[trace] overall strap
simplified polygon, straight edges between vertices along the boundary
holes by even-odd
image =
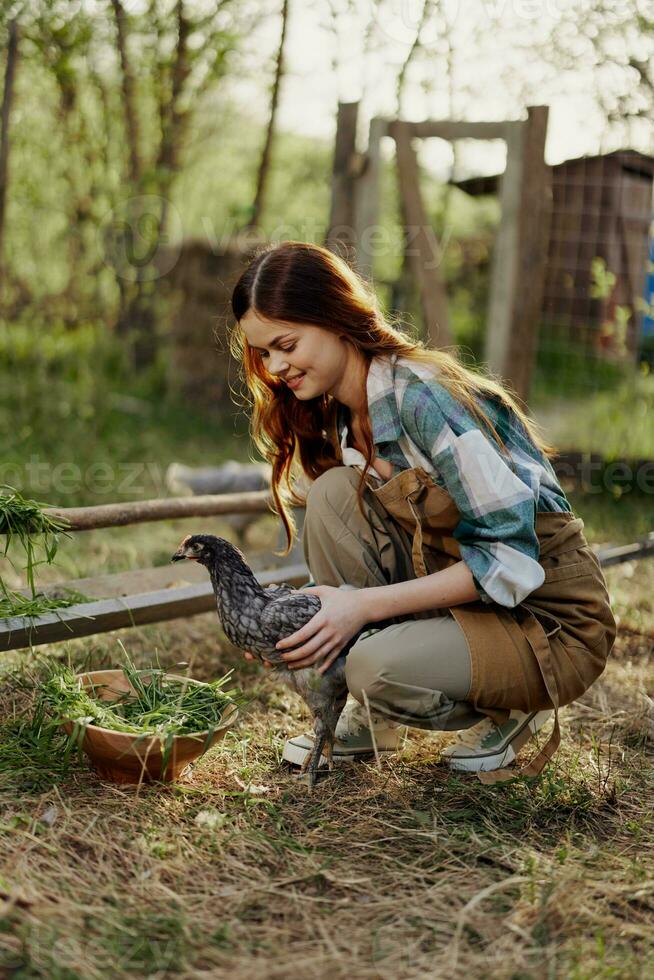
[[[418,577],[426,576],[428,574],[423,551],[423,534],[422,521],[416,510],[414,499],[418,497],[425,488],[421,486],[416,490],[407,495],[406,499],[416,523],[412,546],[412,558],[415,572]]]

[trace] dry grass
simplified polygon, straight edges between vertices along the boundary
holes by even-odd
[[[341,767],[309,796],[279,761],[283,740],[306,721],[301,704],[257,666],[246,665],[219,633],[214,615],[63,644],[45,651],[80,666],[106,667],[115,663],[119,634],[139,665],[148,663],[156,647],[164,664],[190,659],[193,675],[206,680],[236,664],[244,689],[256,698],[237,730],[198,763],[189,782],[172,787],[122,788],[103,783],[82,765],[62,776],[55,757],[22,746],[8,725],[0,752],[1,860],[0,974],[54,980],[142,977],[229,978],[507,978],[642,978],[654,975],[654,828],[652,818],[654,652],[648,610],[640,609],[637,628],[622,615],[624,630],[605,674],[580,700],[563,711],[563,746],[540,780],[484,788],[473,776],[452,774],[439,759],[439,749],[451,736],[414,731],[401,753],[377,769],[371,764]],[[2,716],[11,720],[29,711],[39,660],[23,651],[8,658],[0,691]],[[643,562],[631,579],[612,569],[608,580],[617,604],[638,606],[637,584],[643,576],[642,602],[646,605],[653,562]]]

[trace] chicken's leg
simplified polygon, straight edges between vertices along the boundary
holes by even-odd
[[[314,721],[314,747],[303,763],[297,778],[306,782],[310,791],[316,784],[321,756],[325,755],[328,760],[328,767],[331,771],[334,765],[332,757],[332,749],[334,738],[334,732],[322,718],[316,717]]]

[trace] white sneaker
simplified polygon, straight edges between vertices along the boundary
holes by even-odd
[[[459,733],[456,742],[443,749],[441,754],[448,759],[450,768],[460,771],[478,772],[499,769],[512,763],[520,749],[554,714],[553,708],[537,712],[527,713],[512,709],[509,720],[499,727],[488,717],[470,728]]]
[[[368,714],[364,706],[360,705],[353,697],[349,696],[336,727],[332,756],[334,760],[344,761],[373,754],[374,748],[368,721]],[[406,732],[406,726],[393,722],[381,715],[371,711],[375,743],[380,753],[396,751],[401,740]],[[286,741],[282,756],[284,760],[300,766],[312,750],[314,742],[314,734],[308,732],[291,738]],[[327,764],[327,759],[321,755],[320,765]]]

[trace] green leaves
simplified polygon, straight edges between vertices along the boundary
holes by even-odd
[[[591,297],[597,299],[605,299],[609,298],[616,283],[616,275],[607,268],[606,261],[600,257],[596,257],[592,260],[591,267],[591,284],[589,292]]]

